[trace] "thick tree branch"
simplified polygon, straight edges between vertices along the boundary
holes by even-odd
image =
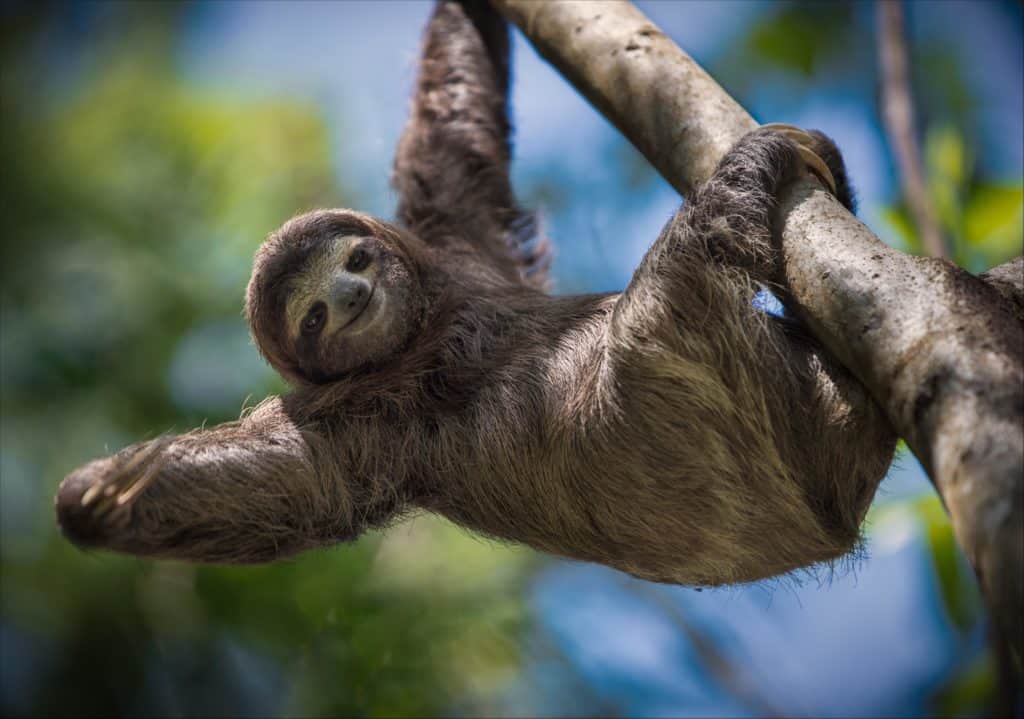
[[[934,205],[925,184],[920,148],[916,135],[914,108],[910,83],[903,11],[900,0],[877,0],[877,19],[879,59],[881,69],[882,115],[891,146],[897,162],[902,190],[926,253],[932,257],[949,258],[949,250],[938,221]]]
[[[1017,257],[1015,259],[993,268],[981,274],[980,278],[997,290],[1015,306],[1018,320],[1024,323],[1024,257]]]
[[[781,202],[782,249],[789,288],[798,309],[821,341],[866,385],[925,468],[949,510],[956,533],[979,578],[994,617],[1019,657],[1022,650],[1020,607],[1024,604],[1024,407],[1024,331],[1011,301],[995,287],[943,260],[908,256],[887,247],[815,182],[808,180],[796,184]],[[729,147],[757,123],[711,78],[629,2],[492,0],[505,16],[523,30],[534,46],[631,140],[673,186],[686,195],[707,178]]]
[[[523,31],[541,55],[550,62],[643,153],[661,175],[685,197],[710,177],[722,156],[744,135],[759,125],[698,65],[630,3],[593,1],[569,2],[535,2],[531,0],[492,0],[492,4]]]

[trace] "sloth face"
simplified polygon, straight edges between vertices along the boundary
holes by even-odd
[[[263,354],[288,379],[319,383],[331,381],[362,367],[382,362],[402,348],[420,322],[424,306],[417,268],[409,249],[409,241],[394,227],[359,213],[340,211],[319,211],[293,219],[268,239],[258,253],[247,295],[247,308],[253,335]]]
[[[386,358],[409,333],[407,306],[411,278],[408,269],[400,256],[384,242],[372,236],[346,235],[330,238],[302,270],[289,280],[285,305],[285,332],[305,376],[313,382],[323,382],[363,365]]]

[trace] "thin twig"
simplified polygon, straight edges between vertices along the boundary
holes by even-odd
[[[908,66],[908,57],[903,10],[900,0],[878,0],[877,7],[879,62],[881,70],[882,106],[884,123],[897,163],[902,191],[907,202],[924,249],[929,256],[949,259],[949,250],[938,221],[935,209],[925,184],[920,148],[915,131],[915,118]]]

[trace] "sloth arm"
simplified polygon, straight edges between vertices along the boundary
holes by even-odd
[[[780,288],[782,281],[773,231],[777,197],[785,185],[822,166],[823,182],[833,186],[832,174],[813,150],[830,141],[786,126],[774,126],[749,132],[725,156],[708,182],[674,215],[645,256],[616,307],[611,323],[612,345],[629,346],[636,340],[671,328],[689,344],[700,357],[724,365],[723,358],[736,355],[740,363],[758,367],[765,365],[764,358],[744,356],[757,348],[758,340],[766,340],[773,346],[789,345],[783,323],[769,319],[752,305],[755,293],[764,286]],[[849,194],[840,164],[835,173],[841,177],[840,197],[847,201]]]
[[[112,456],[96,460],[76,470],[63,481],[56,497],[58,522],[66,536],[80,546],[104,548],[139,555],[219,563],[243,563],[269,561],[321,545],[354,538],[367,510],[354,517],[354,483],[335,481],[331,452],[323,452],[324,437],[318,429],[298,426],[289,414],[287,398],[270,398],[241,420],[133,445]]]
[[[516,332],[505,332],[506,341],[517,347],[505,369],[495,375],[474,419],[482,428],[475,444],[482,448],[479,464],[508,488],[505,504],[515,504],[516,476],[538,482],[523,506],[541,501],[545,491],[565,485],[565,500],[546,503],[552,508],[572,505],[572,497],[585,497],[591,489],[611,489],[611,482],[573,492],[568,484],[613,469],[646,457],[664,457],[667,442],[694,458],[709,457],[703,471],[710,474],[716,458],[734,453],[729,434],[747,428],[758,442],[770,442],[773,427],[765,424],[763,407],[772,404],[772,392],[782,396],[795,379],[783,330],[752,305],[758,280],[768,282],[774,275],[770,232],[775,196],[781,182],[794,171],[798,151],[786,138],[762,131],[744,139],[729,153],[707,185],[673,217],[648,251],[623,294],[574,298],[526,296],[514,310]],[[483,516],[461,520],[502,523],[496,533],[511,538],[526,523],[510,514],[507,518]],[[473,502],[451,508],[459,513],[488,503]],[[763,446],[757,456],[775,456],[775,447]],[[534,467],[551,468],[551,475],[535,473]],[[459,492],[475,492],[473,479]],[[509,437],[509,442],[487,441],[494,437]]]
[[[840,556],[856,544],[859,523],[891,457],[892,436],[877,409],[859,416],[845,398],[863,389],[839,371],[822,372],[825,361],[813,344],[752,305],[759,285],[778,278],[771,233],[776,197],[781,186],[803,170],[799,149],[778,132],[758,131],[744,138],[726,157],[709,183],[666,225],[621,295],[589,298],[548,298],[550,308],[519,311],[520,336],[530,338],[482,397],[469,425],[478,431],[472,472],[454,472],[445,478],[448,489],[429,507],[480,531],[560,555],[601,562],[649,579],[699,584],[750,581]]]
[[[400,198],[397,214],[399,222],[429,243],[482,254],[505,278],[544,287],[549,256],[546,243],[537,240],[534,216],[519,209],[509,178],[510,149],[507,98],[509,79],[509,39],[507,23],[485,2],[440,1],[434,9],[424,39],[420,68],[411,113],[397,150],[392,179]]]
[[[842,429],[834,419],[848,410],[842,393],[832,383],[835,377],[845,380],[845,372],[823,374],[821,349],[791,321],[770,316],[754,305],[755,294],[765,286],[780,287],[781,275],[773,233],[777,197],[785,185],[808,172],[805,147],[822,143],[816,134],[794,142],[792,133],[762,128],[746,135],[727,153],[708,182],[671,219],[643,259],[615,307],[609,322],[605,377],[611,378],[624,413],[644,421],[661,416],[655,406],[663,398],[646,391],[652,377],[670,379],[671,402],[690,425],[679,435],[681,443],[693,439],[692,456],[708,457],[707,466],[743,464],[735,456],[735,445],[746,443],[747,470],[755,474],[788,472],[814,475],[818,468],[798,465],[807,454],[801,446],[808,435],[826,439]],[[848,197],[843,173],[841,197]],[[675,358],[666,364],[660,357]]]

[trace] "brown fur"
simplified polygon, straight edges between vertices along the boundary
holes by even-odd
[[[606,564],[650,580],[706,585],[751,581],[843,556],[857,544],[860,523],[892,456],[894,437],[882,413],[864,397],[864,390],[793,322],[770,317],[750,304],[758,285],[778,281],[772,225],[776,194],[802,170],[792,141],[768,131],[754,132],[729,153],[708,185],[664,229],[622,294],[554,298],[542,293],[544,254],[527,236],[533,225],[518,211],[508,183],[507,30],[485,6],[440,2],[429,25],[414,109],[395,163],[404,230],[350,211],[322,211],[291,221],[259,250],[247,302],[254,336],[267,358],[296,385],[292,394],[268,400],[241,421],[137,446],[82,467],[66,479],[58,495],[58,515],[65,532],[78,543],[141,554],[218,562],[263,561],[344,540],[416,509],[434,511],[475,530],[556,554]],[[302,272],[305,252],[346,226],[355,227],[398,247],[416,269],[409,336],[394,338],[393,353],[327,382],[302,370],[281,331],[279,278]],[[841,159],[826,137],[815,135],[816,148],[834,170],[842,202],[851,203]]]

